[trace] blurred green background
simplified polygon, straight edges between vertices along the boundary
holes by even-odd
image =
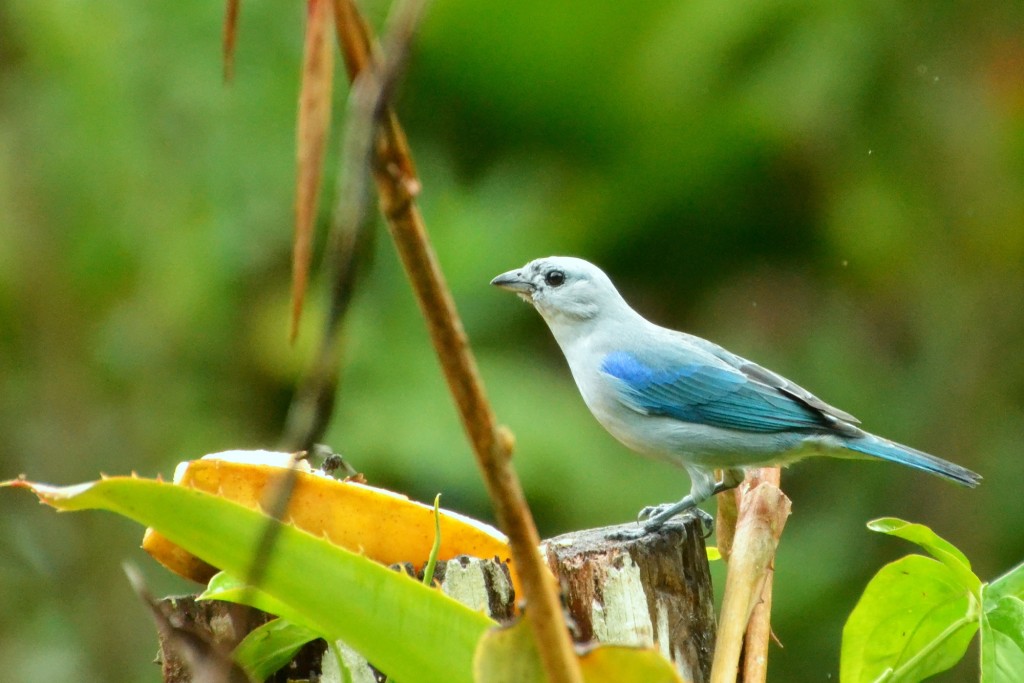
[[[1021,454],[1024,402],[1024,4],[1014,0],[972,2],[651,0],[638,2],[524,0],[510,5],[434,0],[426,17],[398,106],[421,170],[423,210],[499,416],[518,436],[517,464],[543,535],[631,520],[642,505],[676,499],[689,488],[684,472],[632,456],[591,419],[546,328],[532,309],[487,285],[492,276],[539,256],[572,253],[601,264],[636,308],[655,321],[712,339],[787,376],[862,419],[869,429],[959,462],[986,476],[974,492],[892,465],[819,460],[802,463],[783,474],[794,507],[777,562],[774,631],[786,648],[771,650],[772,681],[836,680],[841,626],[873,571],[912,548],[864,529],[868,519],[891,514],[928,524],[968,552],[982,578],[991,579],[1024,557]],[[178,461],[229,448],[274,447],[296,379],[311,356],[324,297],[318,279],[299,346],[286,345],[294,165],[294,126],[304,3],[243,3],[235,84],[221,85],[221,3],[186,0],[148,2],[3,0],[0,18],[0,474],[66,484],[129,471],[169,476]],[[142,529],[105,513],[58,516],[18,491],[0,493],[0,668],[7,680],[158,681],[153,626],[122,575],[122,561],[139,563],[157,593],[191,590],[137,550]],[[427,501],[439,490],[447,507],[492,520],[483,488],[389,238],[381,229],[373,263],[345,327],[346,366],[329,442],[375,482]],[[969,680],[976,669],[972,660],[941,680]]]

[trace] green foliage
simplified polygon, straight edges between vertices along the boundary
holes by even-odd
[[[441,494],[437,494],[434,499],[434,510],[435,532],[434,541],[426,564],[423,573],[423,583],[428,587],[432,585],[433,577],[441,544],[441,534],[439,508],[439,503]]]
[[[303,645],[319,637],[317,632],[279,618],[270,621],[251,631],[239,644],[233,653],[234,659],[254,681],[264,681],[290,662]]]
[[[474,663],[474,680],[478,683],[543,683],[547,680],[528,624],[524,619],[510,626],[489,630],[480,643]],[[670,663],[656,649],[624,646],[599,646],[580,656],[581,669],[585,683],[684,683]]]
[[[869,522],[869,528],[916,543],[936,559],[912,554],[883,567],[869,583],[844,627],[840,676],[843,683],[864,683],[877,681],[916,682],[952,667],[961,659],[975,633],[981,629],[981,679],[983,683],[1010,683],[1020,680],[1024,666],[1024,603],[1019,596],[1024,580],[1024,565],[1020,565],[990,584],[985,584],[973,573],[965,554],[924,525],[908,523],[893,517]]]
[[[258,589],[254,589],[243,581],[225,572],[220,572],[211,579],[206,588],[200,595],[198,599],[211,600],[219,600],[249,605],[268,613],[281,617],[312,630],[313,626],[307,622],[302,612]]]
[[[252,587],[224,572],[220,572],[211,579],[199,599],[218,600],[246,604],[278,617],[248,634],[239,644],[233,654],[237,663],[256,680],[264,680],[285,665],[303,645],[319,637],[319,633],[314,627],[303,625],[305,619],[302,612]]]
[[[985,594],[986,600],[990,600],[997,601],[1007,597],[1024,598],[1024,562],[1000,577],[988,585]]]
[[[422,681],[472,681],[472,660],[478,642],[493,620],[408,577],[288,525],[281,525],[271,557],[260,558],[253,556],[268,522],[264,514],[200,491],[157,481],[132,478],[112,478],[89,484],[39,493],[50,503],[64,510],[107,509],[152,527],[197,556],[235,576],[247,576],[254,562],[266,562],[259,591],[280,605],[274,611],[330,640],[343,640],[397,680]],[[243,601],[274,607],[258,596]]]
[[[981,627],[981,670],[984,683],[1019,681],[1024,670],[1024,562],[983,588],[984,610]]]
[[[978,627],[975,598],[945,565],[926,557],[912,555],[885,566],[870,582],[844,628],[840,675],[842,681],[861,683],[877,680],[919,681],[937,672],[945,670],[958,662]]]
[[[1013,683],[1020,680],[1024,669],[1024,601],[1015,597],[1006,597],[989,606],[982,619],[982,639],[981,670],[983,683]]]
[[[971,594],[977,596],[980,590],[981,580],[972,572],[970,563],[966,556],[957,548],[924,525],[911,523],[895,518],[882,518],[868,522],[868,528],[874,531],[891,535],[919,545],[951,571],[958,583],[962,584]]]

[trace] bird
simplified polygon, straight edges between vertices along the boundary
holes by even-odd
[[[576,257],[554,256],[535,260],[492,279],[491,285],[516,293],[535,308],[547,324],[563,354],[583,400],[598,422],[629,450],[685,468],[691,480],[690,492],[678,502],[645,507],[637,517],[643,524],[640,534],[654,532],[675,516],[688,512],[698,516],[710,533],[712,517],[697,507],[712,496],[742,484],[746,468],[787,465],[810,455],[883,460],[909,466],[973,489],[982,476],[954,463],[865,431],[856,417],[825,402],[797,384],[710,341],[654,324],[630,307],[606,274],[594,264]]]

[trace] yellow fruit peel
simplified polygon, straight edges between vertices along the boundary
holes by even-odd
[[[322,536],[339,546],[386,565],[408,562],[420,570],[428,560],[435,536],[434,507],[413,501],[394,492],[350,481],[340,481],[312,470],[301,460],[295,475],[294,489],[282,520],[315,535]],[[292,456],[262,451],[234,451],[180,464],[174,483],[211,493],[253,509],[266,509],[273,507],[282,485],[290,475],[286,468]],[[494,528],[454,512],[441,509],[439,515],[441,538],[438,560],[449,560],[462,555],[499,559],[507,563],[511,556],[506,537]],[[144,535],[142,547],[168,569],[186,578],[205,583],[217,570],[169,541],[150,527]],[[509,566],[516,594],[520,595],[517,577]]]

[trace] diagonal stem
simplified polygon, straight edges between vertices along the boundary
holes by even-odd
[[[511,461],[513,439],[510,431],[498,425],[485,394],[473,354],[454,303],[429,240],[415,198],[419,184],[405,137],[393,111],[386,104],[398,62],[395,58],[382,66],[373,53],[373,43],[368,29],[352,0],[334,0],[338,36],[350,78],[356,83],[356,91],[365,86],[371,93],[362,93],[373,106],[365,106],[377,124],[371,165],[382,211],[428,327],[428,331],[492,499],[499,524],[508,535],[514,562],[518,568],[529,609],[527,613],[548,679],[554,683],[583,681],[564,619],[556,585],[539,552],[540,539]],[[403,30],[406,46],[414,22],[402,20],[404,7],[396,8],[395,36],[400,48]],[[408,17],[416,14],[415,8],[406,3]]]

